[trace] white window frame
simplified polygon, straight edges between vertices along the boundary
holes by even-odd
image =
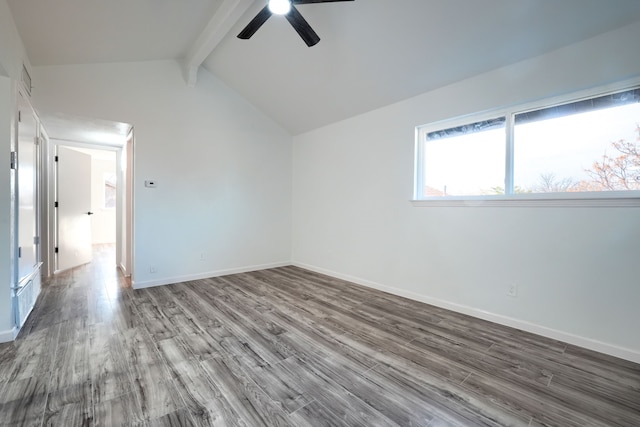
[[[634,89],[640,86],[640,77],[608,85],[524,104],[471,114],[416,127],[415,134],[414,191],[411,203],[417,207],[640,207],[640,191],[608,191],[598,192],[513,194],[514,160],[514,117],[519,114],[606,95],[617,92]],[[428,133],[492,119],[506,117],[505,195],[459,196],[433,196],[425,197],[420,190],[424,188],[424,147]]]

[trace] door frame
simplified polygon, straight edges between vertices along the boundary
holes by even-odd
[[[55,206],[55,202],[57,198],[57,169],[55,163],[55,158],[58,146],[62,146],[91,149],[112,151],[116,153],[117,182],[116,191],[116,263],[126,277],[132,277],[133,271],[133,257],[130,255],[129,265],[121,259],[123,255],[117,248],[125,249],[124,254],[132,254],[133,248],[133,129],[125,146],[119,146],[58,139],[50,137],[46,149],[46,157],[47,161],[42,163],[47,165],[47,169],[42,175],[47,177],[46,194],[42,204],[47,206],[46,213],[46,225],[47,245],[42,257],[47,259],[45,274],[50,277],[57,273],[55,248],[57,241],[57,212]],[[121,213],[126,206],[131,206],[130,215],[125,215]],[[131,201],[125,205],[127,195],[131,195]],[[130,233],[123,233],[118,230],[130,230]],[[126,154],[127,149],[131,150],[131,155]],[[128,266],[128,270],[124,270],[123,266]]]
[[[121,150],[116,157],[116,163],[118,178],[116,191],[120,195],[122,202],[121,204],[116,203],[116,235],[121,237],[118,245],[118,236],[116,245],[116,257],[118,265],[125,277],[129,277],[133,284],[133,244],[134,240],[133,225],[133,220],[134,190],[133,186],[134,166],[134,128],[132,127]],[[124,182],[124,186],[119,184]]]
[[[33,289],[36,282],[36,297],[39,292],[43,261],[42,246],[42,235],[47,231],[42,229],[43,219],[43,206],[42,202],[44,193],[44,167],[43,154],[46,142],[46,132],[43,132],[42,124],[39,116],[31,103],[31,99],[22,82],[14,81],[12,87],[13,114],[10,138],[10,150],[12,157],[12,163],[10,171],[10,246],[10,278],[11,298],[10,307],[13,326],[13,338],[15,339],[23,325],[18,316],[22,317],[18,307],[18,293],[23,289],[29,286]],[[34,200],[34,234],[35,256],[33,271],[25,276],[21,276],[19,262],[19,247],[20,221],[19,208],[20,182],[20,167],[19,163],[20,151],[20,117],[22,109],[28,109],[35,122],[34,151],[34,186],[33,190]],[[33,305],[30,306],[29,312],[33,309]],[[35,299],[31,302],[35,304]]]

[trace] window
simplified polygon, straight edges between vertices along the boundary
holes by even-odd
[[[460,199],[530,199],[553,198],[560,199],[628,197],[640,197],[640,87],[555,105],[528,109],[515,109],[495,114],[491,117],[451,121],[449,126],[440,124],[418,127],[417,134],[416,178],[415,196],[417,200]]]
[[[423,196],[459,196],[470,195],[503,194],[504,176],[505,142],[505,117],[500,117],[442,130],[426,133],[423,150],[423,171],[424,175]]]
[[[536,193],[640,190],[640,102],[640,89],[628,91],[515,115],[514,132],[514,192],[531,192]]]
[[[105,172],[104,175],[104,208],[108,209],[116,207],[116,173]]]

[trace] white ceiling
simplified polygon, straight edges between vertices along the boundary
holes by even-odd
[[[640,20],[640,0],[361,0],[297,6],[299,10],[320,36],[322,41],[311,49],[306,46],[284,18],[274,16],[249,40],[240,40],[235,37],[267,1],[255,0],[244,14],[228,17],[224,25],[214,19],[216,12],[248,0],[54,0],[8,0],[32,64],[37,65],[149,60],[154,59],[182,59],[189,52],[207,47],[203,66],[291,132],[297,134],[411,97],[477,74],[520,61]],[[217,41],[208,44],[197,41],[208,38]],[[210,23],[218,25],[218,35]]]
[[[177,58],[183,55],[220,5],[223,0],[7,0],[31,62],[33,66],[155,60]]]
[[[40,118],[45,125],[46,131],[49,137],[62,142],[91,144],[90,145],[110,147],[122,147],[125,143],[128,135],[132,128],[131,124],[59,114],[41,114]]]

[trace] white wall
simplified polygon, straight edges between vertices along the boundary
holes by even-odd
[[[92,244],[107,244],[116,242],[116,208],[104,208],[104,195],[105,191],[104,180],[105,173],[116,173],[116,167],[115,152],[110,152],[112,159],[97,158],[92,155],[92,198],[91,209],[93,213],[91,217]]]
[[[640,299],[640,210],[635,208],[418,208],[409,203],[413,192],[414,126],[629,78],[640,73],[640,56],[635,54],[640,36],[640,22],[611,33],[509,67],[503,68],[294,138],[293,171],[294,197],[293,260],[300,265],[439,305],[640,361],[640,311],[637,306]],[[519,294],[516,299],[505,296],[509,283],[519,284]]]
[[[19,80],[22,70],[23,63],[31,72],[30,64],[28,59],[21,39],[15,26],[11,12],[6,0],[0,0],[0,75],[7,76]]]
[[[39,84],[34,90],[34,105],[43,111],[132,123],[135,130],[134,159],[134,286],[141,287],[289,262],[291,250],[291,138],[289,134],[206,71],[201,71],[196,88],[188,88],[182,79],[179,66],[173,61],[91,65],[35,67],[33,73]],[[155,180],[158,188],[144,188],[144,180]],[[150,273],[150,266],[156,267],[156,273]]]

